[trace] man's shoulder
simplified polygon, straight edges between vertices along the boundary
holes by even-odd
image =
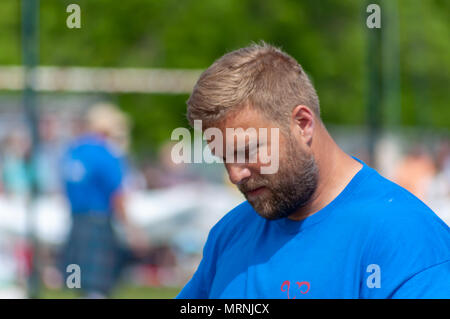
[[[395,250],[410,252],[414,251],[422,255],[431,255],[440,260],[447,260],[450,256],[450,228],[427,205],[414,195],[404,188],[389,180],[373,170],[370,179],[366,179],[367,185],[363,186],[352,201],[348,203],[347,208],[351,208],[352,219],[358,220],[358,225],[376,248],[375,250],[393,253]]]
[[[77,159],[81,159],[90,160],[94,159],[100,162],[109,161],[116,161],[120,159],[120,156],[118,156],[116,151],[113,146],[108,143],[103,139],[94,135],[83,135],[70,143],[67,148],[65,153],[67,157],[76,157]]]
[[[432,220],[437,222],[441,221],[433,211],[422,201],[410,192],[394,182],[386,178],[373,169],[370,169],[371,173],[365,186],[361,188],[354,199],[357,204],[364,203],[365,207],[361,207],[360,211],[365,211],[372,216],[379,220],[395,221],[399,222],[407,219],[411,221],[418,221],[422,222],[426,220]]]
[[[76,138],[69,143],[65,151],[70,154],[75,154],[78,156],[83,156],[86,154],[92,154],[90,153],[101,151],[104,146],[100,139],[94,136],[90,135],[83,135]]]

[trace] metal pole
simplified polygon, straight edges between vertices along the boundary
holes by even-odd
[[[383,94],[383,105],[386,123],[391,129],[398,127],[401,121],[401,108],[400,85],[400,70],[399,41],[398,1],[396,0],[383,0],[383,17],[382,40]]]
[[[376,167],[375,150],[377,141],[380,135],[381,127],[381,29],[379,28],[366,28],[367,32],[368,46],[367,57],[368,79],[367,110],[368,136],[368,146],[369,164]],[[367,1],[366,6],[375,2],[373,1]],[[383,18],[381,18],[381,28],[383,27]]]
[[[27,212],[27,238],[32,251],[31,271],[27,283],[28,297],[35,298],[38,296],[39,286],[38,259],[38,245],[34,231],[34,216],[33,212],[34,202],[38,194],[38,188],[35,171],[35,163],[36,153],[39,143],[37,104],[36,94],[35,90],[36,78],[35,68],[38,61],[38,30],[39,0],[22,0],[22,54],[24,70],[23,106],[28,128],[29,128],[32,141],[30,153],[27,162],[28,174],[30,182],[30,197]]]

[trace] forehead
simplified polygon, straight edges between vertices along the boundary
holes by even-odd
[[[238,149],[248,144],[254,147],[257,144],[273,143],[272,139],[276,138],[278,143],[280,143],[282,138],[278,133],[272,137],[272,132],[275,128],[279,133],[279,127],[274,120],[272,121],[263,115],[262,111],[249,106],[245,106],[235,111],[231,111],[222,119],[204,129],[211,128],[219,130],[219,135],[213,132],[213,136],[209,136],[205,138],[208,144],[212,141],[218,142],[217,137],[225,144],[235,145]]]
[[[225,132],[226,128],[241,128],[245,129],[252,128],[258,129],[259,128],[268,128],[272,127],[272,122],[263,115],[261,111],[254,108],[248,105],[247,105],[240,108],[235,111],[232,111],[228,114],[220,121],[214,126]]]

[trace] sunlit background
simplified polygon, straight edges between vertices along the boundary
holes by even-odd
[[[58,262],[71,225],[70,214],[62,186],[59,167],[61,156],[70,141],[80,134],[83,116],[94,103],[106,101],[117,105],[131,121],[130,144],[127,152],[126,207],[131,222],[144,232],[148,250],[144,256],[132,256],[124,249],[120,280],[111,297],[118,298],[173,298],[192,275],[198,265],[209,229],[228,211],[244,199],[228,181],[222,165],[202,164],[174,165],[170,156],[172,131],[178,127],[188,127],[185,102],[199,74],[224,53],[262,40],[280,47],[297,59],[312,79],[319,95],[323,120],[333,136],[344,150],[371,165],[388,178],[407,188],[432,208],[444,221],[450,224],[450,111],[449,102],[450,52],[450,2],[445,0],[371,1],[306,0],[302,1],[226,0],[129,0],[123,1],[99,0],[1,0],[0,8],[0,298],[65,298],[78,296],[76,289],[67,289]],[[381,29],[368,29],[366,8],[371,3],[379,3],[381,10]],[[68,28],[66,7],[75,2],[81,7],[81,28]]]

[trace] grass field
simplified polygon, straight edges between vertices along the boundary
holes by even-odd
[[[123,285],[116,288],[115,292],[112,294],[111,298],[124,299],[171,299],[175,297],[181,289],[177,287],[170,288],[164,287],[147,287],[139,286]],[[46,299],[63,299],[80,298],[79,294],[77,293],[75,289],[54,290],[44,289],[40,294],[39,298]]]

